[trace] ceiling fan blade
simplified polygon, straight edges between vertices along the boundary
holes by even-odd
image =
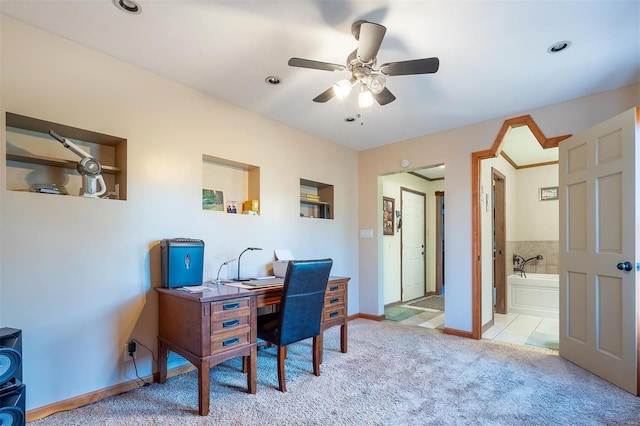
[[[315,102],[323,103],[328,101],[334,97],[335,93],[332,86],[330,88],[323,92],[312,100]]]
[[[377,102],[378,104],[382,106],[392,102],[397,98],[385,87],[382,92],[378,94],[373,94],[372,92],[372,95]]]
[[[383,74],[392,76],[399,75],[427,74],[437,72],[439,68],[439,60],[437,57],[428,58],[404,61],[381,64],[380,70]]]
[[[330,71],[342,71],[346,70],[346,67],[342,65],[323,62],[293,57],[288,62],[289,66],[305,68],[321,70]]]
[[[357,58],[364,63],[369,63],[375,59],[384,37],[386,30],[384,26],[377,24],[368,22],[364,22],[360,25],[359,36],[359,42],[357,52]]]

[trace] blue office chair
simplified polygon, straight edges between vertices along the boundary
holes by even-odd
[[[286,392],[285,373],[284,363],[286,356],[286,349],[289,344],[313,337],[313,371],[316,376],[320,376],[320,355],[322,350],[319,337],[321,329],[321,322],[326,288],[332,265],[332,259],[320,260],[295,260],[289,262],[283,285],[283,290],[279,312],[259,316],[257,322],[257,337],[267,342],[277,346],[278,378],[280,391]]]

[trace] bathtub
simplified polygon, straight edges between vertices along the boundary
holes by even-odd
[[[527,273],[526,278],[522,277],[518,274],[508,275],[507,284],[508,312],[557,319],[559,318],[559,274],[549,274]]]

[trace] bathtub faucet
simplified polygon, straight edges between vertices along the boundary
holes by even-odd
[[[519,269],[522,277],[526,278],[525,265],[530,262],[533,261],[543,260],[543,256],[542,255],[538,255],[525,260],[524,260],[519,263]]]

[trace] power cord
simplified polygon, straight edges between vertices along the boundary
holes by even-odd
[[[154,353],[150,348],[139,341],[135,339],[132,339],[132,342],[134,342],[139,345],[142,346],[149,351],[152,357],[153,361],[157,362],[157,360]]]
[[[139,376],[136,363],[135,358],[132,353],[130,353],[134,366],[136,376],[143,384],[143,386],[148,386],[151,384],[147,382]]]
[[[140,377],[137,369],[137,365],[136,360],[134,355],[136,351],[136,345],[140,343],[133,339],[128,343],[128,353],[133,363],[136,376],[143,384],[143,386],[149,386],[150,384]],[[149,350],[149,348],[142,344],[140,344],[144,347]],[[153,356],[153,352],[150,351],[152,355]]]

